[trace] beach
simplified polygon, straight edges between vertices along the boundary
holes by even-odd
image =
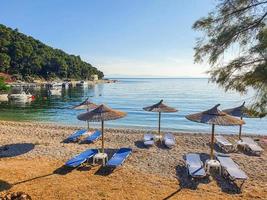
[[[119,147],[129,147],[133,149],[133,153],[120,168],[110,172],[98,165],[94,166],[87,165],[78,169],[70,170],[64,167],[64,163],[73,156],[89,148],[101,148],[101,139],[92,144],[62,143],[66,137],[79,128],[75,126],[65,126],[45,123],[0,121],[0,136],[1,140],[0,161],[0,188],[2,196],[14,192],[25,192],[33,199],[203,199],[266,199],[267,193],[267,163],[266,144],[259,143],[266,151],[260,156],[252,156],[239,152],[230,154],[231,158],[245,171],[249,178],[243,186],[241,193],[237,187],[214,172],[211,178],[199,181],[193,181],[187,177],[182,155],[191,152],[199,152],[203,159],[208,159],[210,135],[199,133],[190,134],[182,133],[175,133],[177,144],[174,148],[168,149],[160,144],[149,149],[144,147],[142,141],[144,131],[135,129],[106,129],[105,136],[105,147],[110,159]],[[231,142],[237,140],[237,135],[226,135]],[[250,136],[256,139],[260,139],[264,136]]]

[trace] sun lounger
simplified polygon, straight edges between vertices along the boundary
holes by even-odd
[[[259,155],[264,151],[252,138],[247,137],[243,137],[242,140],[242,141],[245,145],[245,150],[246,150],[254,154]]]
[[[101,131],[97,130],[95,131],[90,135],[83,140],[82,142],[85,143],[92,143],[96,141],[96,140],[100,138],[101,134]]]
[[[222,154],[217,154],[216,157],[220,163],[221,165],[222,171],[225,178],[229,178],[233,182],[238,180],[242,181],[242,183],[240,187],[241,188],[243,184],[248,178],[244,171],[242,171],[239,167],[228,155]]]
[[[216,143],[222,150],[223,150],[227,153],[235,151],[236,147],[226,139],[226,138],[221,135],[217,135],[216,137],[215,135]]]
[[[144,135],[144,140],[143,138],[144,142],[145,147],[146,146],[150,146],[154,145],[154,136],[155,135],[148,133]]]
[[[88,133],[88,131],[86,130],[79,130],[75,132],[67,138],[64,140],[67,142],[74,142],[78,140],[79,138],[80,137]]]
[[[91,158],[98,153],[98,150],[96,149],[89,149],[75,156],[71,159],[66,162],[65,165],[65,166],[72,167],[74,168],[79,166],[81,165]]]
[[[168,133],[164,135],[163,139],[164,143],[168,148],[172,148],[176,143],[174,135],[170,133]]]
[[[195,153],[189,153],[185,155],[185,162],[188,174],[190,176],[194,178],[202,178],[206,176],[206,174],[203,163],[200,158],[200,155]]]
[[[112,157],[107,163],[106,166],[109,167],[117,167],[122,165],[127,158],[132,152],[132,149],[130,148],[120,148]]]

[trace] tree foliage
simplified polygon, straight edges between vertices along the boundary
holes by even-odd
[[[5,82],[3,77],[0,77],[0,94],[3,93],[7,92],[11,89],[10,88]]]
[[[18,29],[12,30],[12,29],[0,24],[0,72],[8,73],[24,79],[28,77],[35,78],[43,78],[47,79],[58,78],[87,79],[93,74],[97,74],[101,78],[104,76],[102,72],[98,70],[90,64],[81,60],[80,56],[70,55],[58,49],[54,49],[31,37],[18,32]]]
[[[235,90],[242,93],[246,93],[251,87],[257,92],[251,103],[251,109],[260,112],[262,117],[267,114],[267,28],[266,24],[267,16],[267,0],[219,0],[216,8],[205,17],[200,19],[193,24],[193,29],[203,32],[203,36],[197,40],[197,43],[195,47],[195,62],[201,62],[206,58],[212,67],[208,72],[211,76],[211,80],[222,86],[227,90]],[[227,61],[224,60],[224,56],[230,55],[228,49],[233,49],[239,51],[239,55]]]

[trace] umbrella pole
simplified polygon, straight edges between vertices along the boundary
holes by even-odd
[[[158,127],[159,139],[161,134],[160,130],[161,126],[160,128],[161,115],[161,112],[159,112],[159,116]]]
[[[214,158],[214,153],[213,155],[214,147],[214,136],[215,132],[214,134],[215,130],[215,126],[216,125],[212,124],[212,129],[211,142],[211,146],[210,157],[212,161]]]
[[[102,153],[104,153],[104,120],[101,121],[102,133]]]
[[[239,140],[241,140],[241,135],[242,129],[242,125],[240,125],[239,130]],[[243,119],[241,116],[241,121]]]
[[[87,126],[89,132],[89,120],[87,120]],[[89,105],[87,105],[87,112],[89,112]]]

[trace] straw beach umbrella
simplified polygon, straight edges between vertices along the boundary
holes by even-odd
[[[89,110],[94,109],[99,106],[94,103],[88,100],[90,99],[88,98],[81,103],[80,104],[73,107],[71,108],[74,109],[80,110],[85,109]]]
[[[244,124],[244,121],[231,116],[219,110],[218,108],[220,105],[221,104],[217,104],[217,105],[210,109],[203,112],[198,113],[189,115],[186,116],[187,119],[192,121],[200,123],[210,124],[212,125],[211,144],[210,158],[213,159],[214,157],[213,150],[214,152],[214,139],[215,129],[215,125],[226,126],[231,126],[240,125]]]
[[[228,114],[236,117],[240,117],[241,121],[244,117],[247,118],[253,117],[251,113],[248,108],[245,107],[245,102],[242,102],[244,103],[240,106],[228,109],[223,110],[223,112],[227,113]],[[239,139],[241,140],[242,124],[239,127]]]
[[[115,120],[126,116],[126,113],[121,111],[115,110],[112,109],[102,104],[95,108],[95,109],[79,115],[77,117],[79,120],[96,122],[101,121],[102,133],[102,153],[104,153],[104,121],[113,120]]]
[[[153,112],[158,112],[159,114],[158,124],[158,128],[159,138],[160,136],[160,131],[161,125],[160,127],[161,123],[160,125],[161,119],[161,113],[167,113],[176,112],[178,111],[174,108],[168,106],[164,104],[163,105],[163,100],[161,100],[161,101],[153,105],[146,107],[142,108],[146,111]]]
[[[80,104],[73,107],[72,108],[72,109],[81,110],[86,109],[88,111],[96,108],[98,105],[94,104],[93,102],[89,101],[89,98],[88,98],[81,103]],[[89,130],[89,121],[87,121],[87,122],[88,132]]]

